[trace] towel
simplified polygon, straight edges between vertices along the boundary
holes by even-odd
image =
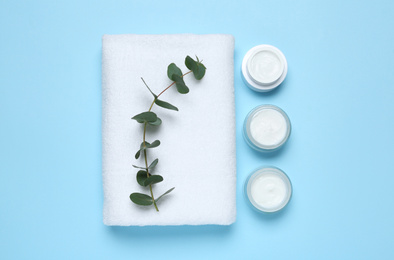
[[[132,226],[159,225],[203,225],[207,224],[228,225],[236,220],[236,181],[235,114],[233,76],[234,64],[234,38],[230,35],[203,35],[181,34],[179,35],[103,35],[102,72],[102,171],[104,198],[103,213],[103,222],[107,225]],[[207,68],[205,76],[200,82],[191,74],[185,76],[184,81],[191,91],[187,94],[179,94],[174,85],[159,98],[178,107],[179,111],[168,110],[155,105],[152,110],[162,119],[162,124],[157,127],[149,125],[145,140],[152,142],[158,138],[162,145],[147,152],[150,163],[156,158],[160,160],[153,173],[163,176],[164,181],[153,185],[153,191],[156,198],[170,188],[175,187],[173,191],[161,199],[158,203],[159,212],[152,206],[145,207],[134,204],[129,197],[131,193],[137,192],[149,194],[149,188],[140,186],[136,180],[137,169],[131,165],[144,166],[143,156],[136,160],[134,156],[143,139],[143,126],[130,117],[148,110],[153,98],[141,80],[141,76],[156,95],[173,82],[167,78],[167,68],[170,63],[175,63],[185,74],[188,70],[183,61],[187,55],[193,57],[197,56]]]

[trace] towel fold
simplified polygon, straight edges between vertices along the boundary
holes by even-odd
[[[183,34],[179,35],[103,35],[102,75],[102,146],[104,202],[103,215],[105,225],[199,225],[208,224],[229,225],[235,221],[236,215],[235,109],[234,102],[233,69],[234,38],[230,35],[199,35]],[[207,68],[205,77],[200,81],[195,80],[192,74],[184,76],[184,81],[191,91],[185,95],[180,94],[172,87],[159,98],[178,107],[178,112],[161,108],[155,105],[152,110],[163,120],[159,127],[149,127],[146,138],[149,143],[159,138],[161,146],[149,150],[148,157],[150,162],[159,157],[159,162],[153,173],[163,175],[164,181],[152,186],[156,197],[174,186],[173,191],[158,202],[160,212],[156,212],[153,206],[145,207],[130,202],[129,195],[134,192],[149,194],[149,189],[140,186],[136,181],[137,170],[132,165],[144,165],[143,158],[135,159],[134,155],[143,139],[143,127],[130,117],[148,110],[153,98],[141,80],[142,76],[153,92],[157,94],[172,83],[167,77],[167,66],[173,61],[184,73],[188,71],[183,61],[187,55],[192,57],[196,54]]]

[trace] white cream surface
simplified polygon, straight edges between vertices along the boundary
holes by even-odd
[[[273,52],[269,50],[264,50],[258,52],[251,57],[248,65],[248,69],[251,76],[257,81],[263,84],[269,84],[273,83],[280,78],[282,74],[284,69],[284,65],[278,56]]]
[[[266,146],[271,146],[276,145],[283,141],[286,136],[287,130],[287,125],[286,120],[282,114],[276,110],[267,108],[259,111],[255,114],[250,123],[250,132],[254,140],[260,144]]]
[[[288,189],[284,181],[279,176],[274,173],[264,173],[252,181],[251,188],[251,195],[256,204],[260,205],[259,206],[268,210],[272,209],[273,210],[281,208],[283,203],[286,203],[285,199],[288,197]]]

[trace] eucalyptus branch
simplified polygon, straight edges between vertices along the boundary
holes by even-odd
[[[139,193],[134,193],[130,194],[131,201],[138,205],[147,206],[153,205],[158,212],[157,202],[164,196],[171,192],[174,188],[174,187],[168,190],[156,199],[154,197],[152,185],[163,181],[163,177],[159,175],[152,175],[151,173],[153,169],[158,163],[158,159],[155,159],[148,167],[148,150],[156,147],[160,145],[160,140],[155,140],[154,142],[150,143],[146,141],[146,131],[148,125],[158,126],[163,122],[152,110],[154,104],[167,109],[178,111],[178,108],[167,102],[159,99],[158,98],[173,85],[175,85],[179,93],[184,94],[188,93],[189,89],[185,84],[183,77],[192,72],[197,80],[200,80],[204,77],[206,69],[197,57],[197,62],[188,56],[186,56],[185,63],[186,67],[191,70],[184,74],[183,75],[181,70],[173,63],[168,66],[167,73],[168,76],[173,82],[156,96],[146,83],[142,77],[141,79],[154,98],[148,110],[133,117],[133,119],[140,123],[144,124],[143,137],[143,141],[140,146],[140,148],[135,155],[135,158],[138,159],[143,151],[145,167],[133,166],[140,169],[137,174],[136,178],[138,183],[142,186],[149,187],[150,195]]]
[[[150,112],[155,102],[161,94],[162,94],[172,86],[175,84],[175,81],[171,84],[155,97],[148,111]],[[155,200],[154,197],[152,189],[152,184],[150,184],[149,187],[152,200],[156,211],[159,211]],[[145,148],[144,153],[145,163],[147,171],[147,177],[148,179],[150,175],[149,170],[147,159],[147,153]],[[145,140],[147,126],[147,123],[144,123],[144,126],[143,139],[144,146],[146,149]],[[142,80],[148,89],[150,88],[148,86],[142,77],[141,78]],[[186,75],[193,71],[191,71],[190,69],[190,71],[182,75],[182,78]]]

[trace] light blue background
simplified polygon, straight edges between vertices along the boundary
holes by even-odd
[[[394,1],[276,1],[213,1],[209,0],[191,1],[20,1],[0,0],[0,258],[5,259],[298,259],[394,259],[394,188],[394,63]],[[103,34],[119,34],[123,33],[151,34],[174,33],[227,33],[235,35],[235,80],[237,135],[237,220],[232,226],[136,227],[106,227],[102,222],[101,137],[101,38]],[[242,137],[242,126],[245,115],[254,107],[265,103],[277,104],[287,112],[293,124],[293,131],[288,143],[279,153],[267,156],[255,152],[247,146]],[[292,180],[294,191],[292,200],[284,212],[272,216],[262,216],[251,210],[243,198],[243,184],[249,172],[263,165],[274,165],[284,170]],[[241,80],[240,69],[243,56],[250,48],[259,44],[271,44],[280,48],[287,57],[289,68],[288,76],[280,88],[269,94],[258,94],[248,89]]]

